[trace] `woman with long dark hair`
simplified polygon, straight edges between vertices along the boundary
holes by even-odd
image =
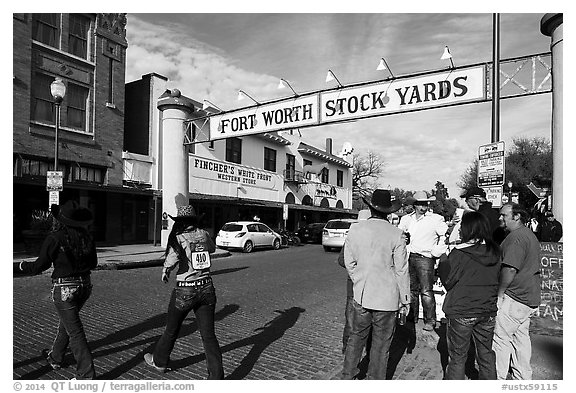
[[[97,257],[95,243],[87,228],[92,222],[92,213],[87,208],[81,207],[74,201],[68,201],[60,206],[52,205],[52,214],[56,219],[53,230],[44,241],[39,255],[35,262],[21,262],[19,268],[23,273],[37,275],[54,265],[52,276],[52,299],[59,317],[59,324],[56,336],[51,350],[44,349],[41,353],[53,369],[61,368],[64,355],[69,345],[77,363],[76,374],[76,379],[95,379],[95,374],[92,356],[80,317],[80,310],[91,295],[92,287],[90,276],[91,270],[97,266]]]
[[[497,300],[501,254],[499,246],[493,241],[489,220],[481,213],[472,211],[464,214],[461,221],[460,235],[462,243],[458,245],[448,254],[441,257],[438,272],[447,293],[443,306],[443,310],[448,320],[446,333],[449,357],[449,361],[444,379],[465,379],[465,365],[472,336],[476,350],[476,358],[479,368],[479,379],[496,379],[495,355],[492,346],[497,311]]]
[[[168,371],[168,365],[173,348],[183,322],[190,311],[194,311],[205,351],[208,373],[208,379],[224,379],[221,350],[215,332],[214,321],[216,302],[216,295],[210,274],[210,253],[214,253],[216,246],[207,232],[199,227],[199,218],[191,205],[178,207],[177,216],[172,218],[174,223],[168,238],[164,265],[161,278],[163,282],[168,282],[171,270],[176,270],[176,288],[173,290],[168,308],[167,323],[164,333],[156,344],[153,353],[147,353],[143,356],[147,364],[162,372]]]

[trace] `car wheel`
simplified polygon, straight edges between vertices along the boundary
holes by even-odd
[[[295,246],[299,246],[301,244],[301,240],[298,236],[294,236],[293,239],[293,243]]]
[[[243,252],[247,253],[251,253],[252,252],[254,247],[252,241],[248,240],[244,245],[243,250]]]
[[[324,246],[324,251],[326,252],[328,252],[332,249],[330,247]]]
[[[279,239],[275,239],[273,243],[273,249],[276,250],[280,249],[281,243],[280,245],[280,241]]]

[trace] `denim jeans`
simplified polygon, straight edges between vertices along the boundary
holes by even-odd
[[[350,335],[352,328],[353,299],[353,283],[349,277],[347,280],[347,290],[345,312],[345,323],[343,331],[343,344],[342,351],[344,355],[347,345]]]
[[[375,379],[382,380],[386,379],[387,366],[390,348],[396,325],[396,311],[381,311],[365,309],[355,301],[353,301],[352,324],[352,330],[348,342],[346,350],[342,375],[342,379],[353,379],[355,375],[359,373],[358,365],[372,326],[372,341],[369,355],[370,359],[366,379]]]
[[[434,273],[434,259],[411,253],[410,252],[409,261],[410,287],[411,289],[411,312],[413,312],[415,322],[418,322],[419,305],[420,295],[422,298],[423,315],[425,323],[436,323],[436,304],[433,289],[433,284],[435,280]]]
[[[52,347],[50,355],[54,361],[61,363],[69,344],[77,364],[76,369],[76,379],[95,379],[95,374],[92,356],[79,314],[81,309],[91,294],[92,286],[89,281],[79,281],[77,282],[68,282],[60,284],[53,284],[51,293],[53,302],[59,316],[59,324],[57,334]]]
[[[532,369],[530,364],[531,354],[531,342],[529,334],[530,317],[536,310],[513,299],[505,294],[503,301],[499,302],[495,328],[494,332],[493,349],[496,355],[496,366],[498,379],[506,379],[510,367],[512,370],[512,379],[532,380]]]
[[[446,332],[449,358],[445,379],[452,380],[461,380],[465,379],[465,366],[470,345],[470,338],[473,338],[479,370],[479,379],[484,380],[496,380],[496,361],[495,354],[492,348],[495,324],[495,317],[491,316],[484,316],[482,317],[454,318],[448,318],[447,333]]]
[[[159,367],[167,367],[176,340],[183,322],[192,309],[195,314],[196,320],[203,344],[206,358],[208,373],[208,379],[223,379],[224,375],[221,350],[215,333],[214,320],[216,301],[216,295],[214,285],[210,282],[198,287],[178,287],[173,290],[168,308],[167,323],[165,330],[155,347],[153,354],[154,363]]]

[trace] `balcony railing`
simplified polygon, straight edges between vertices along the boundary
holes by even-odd
[[[304,174],[302,171],[292,170],[284,170],[284,178],[285,182],[306,183],[306,179]]]

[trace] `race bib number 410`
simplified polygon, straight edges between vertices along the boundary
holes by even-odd
[[[209,251],[202,251],[200,252],[192,252],[191,257],[192,263],[192,267],[196,270],[200,270],[208,268],[211,266]]]

